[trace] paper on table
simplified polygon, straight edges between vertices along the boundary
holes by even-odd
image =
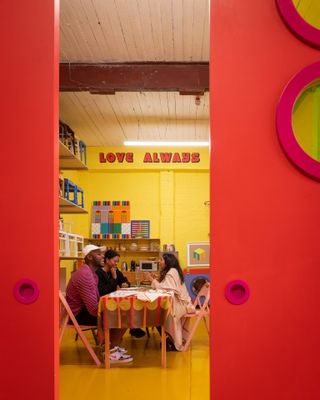
[[[113,292],[108,295],[110,297],[122,297],[133,296],[139,293],[136,291],[130,291],[124,290],[126,291],[119,290],[114,292]]]
[[[142,301],[146,301],[151,302],[155,301],[156,299],[162,296],[164,296],[164,293],[159,291],[146,291],[144,292],[140,292],[137,294],[137,298]]]

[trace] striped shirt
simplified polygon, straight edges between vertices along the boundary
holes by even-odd
[[[96,316],[97,312],[99,299],[98,286],[98,276],[91,269],[88,265],[84,264],[77,271],[73,273],[67,287],[66,292],[66,299],[72,311],[75,316],[84,308],[86,308],[90,314]]]

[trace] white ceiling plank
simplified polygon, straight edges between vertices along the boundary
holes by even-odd
[[[72,7],[70,2],[64,2],[64,7],[69,20],[69,27],[72,31],[76,40],[80,44],[76,47],[80,48],[80,52],[76,61],[81,60],[87,62],[94,59],[92,48],[92,35],[91,31],[87,27],[87,21],[82,9],[81,0],[72,0]]]
[[[161,16],[160,1],[149,0],[148,2],[150,18],[152,26],[152,34],[154,53],[154,61],[166,61],[164,55],[164,49],[163,36],[162,38],[163,33],[161,27],[160,20],[161,22]]]
[[[202,61],[202,54],[203,42],[206,31],[207,26],[206,19],[209,19],[208,10],[208,2],[199,1],[195,0],[194,2],[193,17],[193,26],[192,33],[193,31],[192,40],[192,57],[193,61]]]
[[[143,57],[140,61],[154,61],[156,58],[155,54],[157,50],[154,46],[153,33],[152,21],[150,16],[149,5],[148,0],[136,0],[138,15],[137,24],[140,28],[141,32],[139,32],[139,36],[140,44],[142,48],[143,52]]]
[[[199,61],[209,61],[210,57],[210,22],[209,9],[209,5],[207,5],[207,11],[205,16],[204,17],[204,23],[203,21],[204,28],[202,38],[202,43],[201,60]]]
[[[127,47],[128,53],[130,60],[135,61],[142,59],[142,46],[143,42],[139,43],[137,31],[137,21],[134,17],[134,15],[137,15],[137,8],[135,0],[115,0],[115,6],[124,41]]]
[[[108,53],[104,61],[111,62],[123,61],[127,61],[129,57],[127,48],[125,44],[118,17],[113,0],[93,0],[93,6],[97,15],[99,16],[100,28],[103,35],[105,45],[107,48]]]
[[[173,40],[174,42],[173,26],[174,20],[173,22],[172,7],[172,0],[163,0],[159,2],[161,19],[160,19],[162,35],[164,55],[164,60],[174,60],[174,45]]]
[[[174,61],[180,61],[184,59],[183,56],[183,4],[183,0],[172,0],[172,5],[173,27],[173,37],[174,57]]]
[[[194,25],[194,15],[193,0],[184,0],[183,15],[183,59],[186,61],[193,61],[192,49],[192,45],[194,32],[193,33]]]

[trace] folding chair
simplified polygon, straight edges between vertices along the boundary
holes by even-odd
[[[182,351],[186,351],[188,348],[196,330],[201,320],[203,320],[207,331],[209,336],[210,333],[209,330],[209,326],[206,318],[210,313],[209,305],[210,297],[210,283],[206,282],[202,287],[199,292],[194,302],[194,306],[196,307],[196,311],[193,313],[189,313],[185,315],[186,319],[183,326],[183,331],[188,332],[185,338],[186,340]],[[192,318],[195,320],[193,325],[189,332],[188,327],[190,322]]]
[[[77,334],[81,339],[97,366],[101,366],[101,363],[89,342],[83,332],[85,330],[92,329],[97,329],[97,326],[79,325],[70,307],[67,302],[63,293],[59,291],[60,308],[61,312],[60,317],[60,331],[59,344],[61,344],[62,338],[66,327],[75,329]],[[68,323],[70,319],[73,324]]]

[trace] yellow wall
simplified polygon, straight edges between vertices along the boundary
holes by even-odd
[[[319,29],[320,29],[320,2],[317,0],[293,0],[294,5],[296,6],[297,10],[302,17],[304,19],[311,25]]]
[[[295,105],[292,118],[293,128],[295,136],[299,144],[306,153],[314,159],[319,160],[319,129],[320,89],[317,85],[304,91],[300,96]]]
[[[65,171],[63,176],[68,177],[84,189],[85,197],[85,207],[90,213],[86,215],[63,215],[65,221],[73,221],[73,232],[90,237],[91,211],[91,205],[94,200],[129,200],[131,205],[131,219],[150,220],[151,238],[161,238],[161,245],[168,243],[175,243],[182,267],[186,267],[186,243],[191,242],[209,240],[209,208],[203,204],[209,200],[209,172],[208,149],[197,150],[200,154],[201,163],[178,165],[157,165],[153,168],[138,161],[126,168],[119,164],[105,165],[97,162],[98,152],[102,150],[98,148],[89,148],[88,153],[88,161],[89,171]],[[137,154],[143,154],[145,150],[139,149]],[[128,151],[127,147],[119,150]]]

